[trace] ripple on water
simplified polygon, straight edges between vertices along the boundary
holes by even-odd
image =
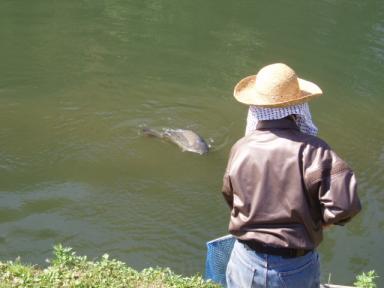
[[[32,188],[28,186],[28,190],[14,191],[1,191],[0,196],[0,223],[16,222],[19,220],[34,214],[43,213],[49,213],[51,211],[58,211],[62,208],[67,206],[74,202],[78,201],[89,196],[88,187],[86,184],[80,183],[54,183],[50,182],[48,183],[41,183]]]
[[[87,201],[90,196],[90,188],[87,184],[76,182],[66,182],[60,183],[50,182],[46,182],[18,191],[2,191],[0,194],[0,237],[4,245],[0,252],[5,257],[13,258],[17,256],[5,248],[15,245],[19,245],[17,251],[27,258],[32,255],[39,257],[36,253],[39,249],[45,251],[51,248],[53,244],[69,240],[80,233],[95,233],[92,231],[97,231],[97,227],[92,227],[85,221],[72,217],[71,212],[71,208],[75,203]]]
[[[196,271],[188,265],[188,261],[184,264],[179,263],[178,258],[181,254],[187,257],[203,259],[205,242],[200,239],[209,240],[211,236],[209,232],[212,228],[206,218],[207,214],[201,211],[212,213],[208,199],[212,196],[204,184],[199,184],[192,180],[173,181],[151,176],[146,178],[128,178],[117,186],[109,187],[98,187],[100,191],[94,194],[90,203],[74,203],[71,214],[75,219],[81,219],[93,227],[98,226],[94,233],[95,238],[88,240],[97,244],[100,251],[107,249],[113,254],[118,256],[137,268],[142,268],[155,265],[174,267],[178,263],[178,269],[187,273],[192,273]],[[77,245],[91,235],[78,235]],[[107,190],[112,190],[106,195]],[[94,206],[99,202],[99,207]]]
[[[159,102],[155,100],[147,100],[135,111],[136,116],[122,121],[114,126],[113,129],[131,128],[131,132],[138,131],[143,127],[147,127],[159,129],[168,128],[190,129],[194,131],[204,138],[210,145],[213,151],[220,150],[227,146],[230,140],[230,134],[233,128],[233,123],[229,122],[228,119],[221,109],[218,108],[216,104],[207,102],[203,105],[194,101],[190,103],[177,101],[173,102],[169,102],[165,101]],[[131,133],[134,137],[138,137],[139,133]]]

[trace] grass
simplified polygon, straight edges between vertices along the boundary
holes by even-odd
[[[54,257],[49,261],[50,265],[46,268],[41,268],[37,266],[22,264],[19,260],[4,262],[0,262],[0,288],[16,287],[31,288],[48,288],[52,287],[69,288],[128,288],[133,287],[144,288],[219,288],[221,286],[211,282],[204,281],[201,276],[183,277],[174,273],[168,268],[148,268],[140,272],[133,269],[128,266],[123,262],[114,259],[110,259],[108,255],[104,254],[99,261],[88,261],[86,256],[79,256],[70,248],[59,245],[54,246]],[[373,270],[366,273],[362,273],[356,276],[355,286],[362,288],[376,288],[375,280],[379,277]]]
[[[4,262],[0,262],[0,288],[11,287],[35,288],[40,287],[69,287],[73,288],[102,287],[108,288],[131,287],[165,288],[166,287],[196,288],[218,288],[220,286],[213,283],[204,281],[201,276],[183,277],[174,273],[169,268],[149,268],[139,272],[129,267],[123,262],[113,259],[109,259],[108,255],[104,254],[99,261],[88,261],[86,256],[79,256],[70,248],[59,245],[54,247],[54,256],[47,268],[42,268],[35,266],[22,264],[20,260]]]
[[[377,286],[375,282],[375,279],[379,277],[374,270],[372,270],[366,273],[364,271],[363,273],[356,276],[356,280],[354,283],[355,286],[361,288],[376,288]]]

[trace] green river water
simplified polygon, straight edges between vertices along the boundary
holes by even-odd
[[[375,269],[380,276],[378,283],[384,285],[383,245],[384,231],[384,97],[384,2],[378,0],[364,1],[350,0],[298,1],[204,0],[0,0],[0,260],[21,257],[22,261],[44,265],[45,259],[51,257],[53,244],[62,243],[91,258],[107,253],[138,269],[151,266],[167,266],[182,274],[204,273],[205,241],[226,234],[229,212],[219,192],[230,146],[244,134],[247,107],[237,103],[232,96],[233,87],[240,78],[257,72],[260,67],[274,62],[285,62],[296,70],[300,77],[313,81],[323,89],[324,95],[311,103],[312,114],[321,135],[356,171],[363,210],[348,226],[329,229],[320,247],[323,281],[327,282],[330,272],[333,283],[351,284],[356,273]],[[183,152],[174,144],[144,137],[138,133],[141,127],[194,129],[212,145],[211,152],[206,156]]]

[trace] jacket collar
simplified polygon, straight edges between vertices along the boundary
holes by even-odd
[[[294,129],[299,130],[299,129],[295,122],[292,118],[288,117],[284,118],[275,120],[262,120],[258,121],[257,125],[256,130],[262,130],[281,129]]]

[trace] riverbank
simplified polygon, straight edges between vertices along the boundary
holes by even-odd
[[[89,261],[86,256],[78,256],[71,248],[58,245],[54,247],[54,257],[50,260],[48,260],[49,266],[44,268],[33,265],[24,264],[20,260],[0,262],[0,288],[18,287],[27,288],[60,288],[66,287],[75,288],[121,288],[125,288],[129,287],[136,288],[169,288],[219,288],[221,286],[214,283],[205,281],[199,274],[191,277],[185,277],[176,274],[168,268],[147,268],[140,272],[130,267],[123,262],[114,259],[110,259],[108,255],[104,254],[99,261]],[[367,274],[363,273],[357,276],[355,283],[356,287],[369,288],[376,288],[375,279],[379,277],[374,271],[369,271]],[[342,286],[330,284],[322,284],[321,288],[354,288],[351,286]]]
[[[86,256],[78,256],[72,249],[58,245],[54,247],[54,257],[50,260],[48,268],[43,268],[32,265],[25,265],[18,260],[5,262],[0,262],[0,288],[11,287],[35,288],[40,287],[96,287],[100,288],[121,287],[142,287],[163,288],[168,287],[217,288],[221,286],[208,282],[204,281],[202,277],[198,275],[191,277],[183,277],[174,273],[170,269],[158,268],[149,268],[140,272],[133,269],[123,262],[113,259],[109,259],[108,255],[104,254],[99,261],[89,261]]]

